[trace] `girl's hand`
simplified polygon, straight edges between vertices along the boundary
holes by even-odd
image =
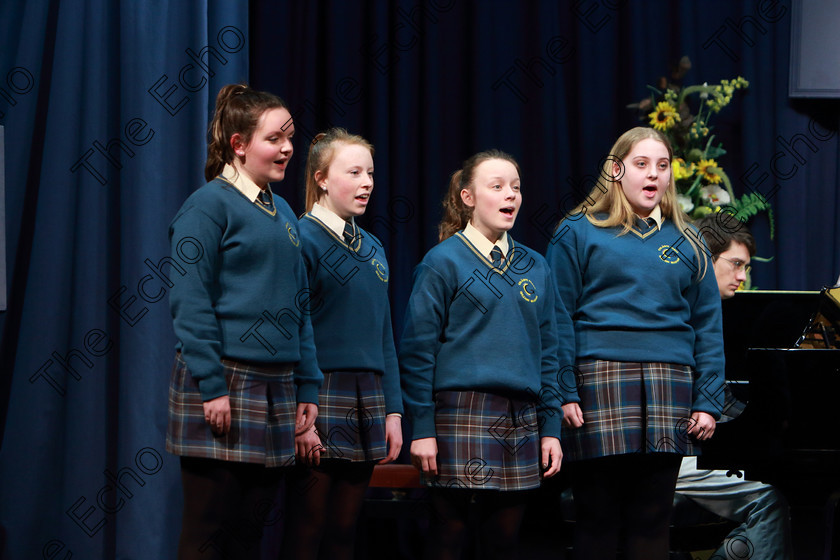
[[[320,452],[323,448],[316,429],[314,426],[302,434],[295,437],[295,453],[298,460],[304,464],[309,465],[320,465]]]
[[[692,435],[699,441],[704,441],[711,438],[715,430],[716,422],[713,416],[704,412],[696,411],[691,414],[691,427],[687,430],[687,434]]]
[[[578,428],[583,425],[584,421],[582,412],[578,403],[568,403],[561,406],[564,414],[563,420],[563,424],[568,427],[574,428]]]
[[[435,437],[428,437],[412,441],[410,449],[411,461],[416,468],[426,475],[436,476],[438,473],[436,458],[438,450]]]
[[[541,450],[543,477],[545,479],[549,478],[559,472],[561,465],[563,455],[559,438],[554,437],[541,437]]]
[[[215,435],[222,435],[226,434],[230,431],[231,421],[231,417],[230,400],[228,395],[224,395],[204,402],[203,406],[205,421],[210,425],[211,429]]]
[[[298,403],[296,413],[296,429],[295,434],[296,436],[301,435],[312,427],[317,416],[317,405],[313,403]]]
[[[380,460],[378,464],[386,464],[396,460],[399,455],[403,443],[401,425],[401,417],[397,415],[390,415],[386,417],[385,434],[388,453],[386,457]]]

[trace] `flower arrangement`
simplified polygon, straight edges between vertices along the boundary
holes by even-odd
[[[657,88],[649,86],[651,97],[629,107],[639,109],[641,118],[668,137],[674,151],[672,165],[680,206],[691,218],[696,219],[725,207],[739,219],[745,221],[763,211],[768,211],[771,239],[774,234],[772,207],[760,194],[751,193],[736,197],[729,178],[719,163],[719,159],[726,153],[721,143],[715,143],[710,120],[730,103],[734,94],[749,87],[749,82],[740,76],[732,80],[723,80],[718,84],[705,84],[682,87],[661,77]],[[672,74],[673,79],[679,82],[691,66],[690,60],[684,56]],[[696,114],[691,113],[691,105],[696,106]]]

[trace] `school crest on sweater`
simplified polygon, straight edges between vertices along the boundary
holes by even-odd
[[[721,410],[724,366],[722,347],[720,299],[714,275],[700,250],[696,255],[689,246],[678,250],[684,234],[668,219],[659,227],[641,222],[623,236],[621,227],[599,228],[582,216],[562,221],[550,245],[547,258],[553,270],[558,302],[558,326],[562,318],[566,330],[560,332],[559,358],[561,364],[576,364],[581,370],[574,383],[561,385],[565,402],[579,402],[584,415],[583,428],[565,431],[564,452],[568,460],[639,451],[674,451],[692,454],[692,443],[685,435],[687,417],[696,410],[719,416]],[[698,274],[705,261],[706,275]]]
[[[545,259],[536,252],[516,243],[509,237],[509,251],[498,268],[460,232],[430,250],[415,270],[413,291],[409,302],[400,352],[400,363],[406,408],[413,422],[415,438],[435,436],[433,393],[467,390],[540,399],[539,414],[540,435],[559,435],[560,419],[556,353],[557,341],[554,317],[554,291],[552,277]]]
[[[298,225],[311,296],[309,308],[314,328],[318,362],[323,371],[369,371],[381,375],[387,413],[402,412],[402,407],[396,351],[394,347],[388,291],[389,268],[382,243],[373,235],[357,226],[357,235],[348,243],[310,212],[300,218]],[[364,335],[364,344],[355,337],[356,333]]]

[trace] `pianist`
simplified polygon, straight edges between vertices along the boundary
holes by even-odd
[[[759,560],[788,560],[793,558],[789,510],[783,495],[772,486],[728,476],[724,470],[697,470],[697,457],[683,457],[675,492],[692,500],[705,509],[740,524],[730,533],[710,560],[735,560],[749,558]],[[730,298],[746,278],[751,257],[755,255],[755,241],[746,226],[729,214],[717,213],[703,218],[695,224],[712,252],[715,273],[722,299]],[[721,422],[734,418],[743,410],[743,405],[734,399],[727,387],[726,403]]]

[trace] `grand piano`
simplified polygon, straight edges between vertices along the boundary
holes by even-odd
[[[698,468],[728,470],[731,475],[775,485],[790,502],[794,546],[798,560],[840,558],[840,544],[835,518],[840,491],[840,332],[840,288],[819,292],[737,292],[735,297],[723,302],[723,319],[727,381],[738,399],[747,403],[743,413],[732,421],[718,424],[714,437],[704,445]]]

